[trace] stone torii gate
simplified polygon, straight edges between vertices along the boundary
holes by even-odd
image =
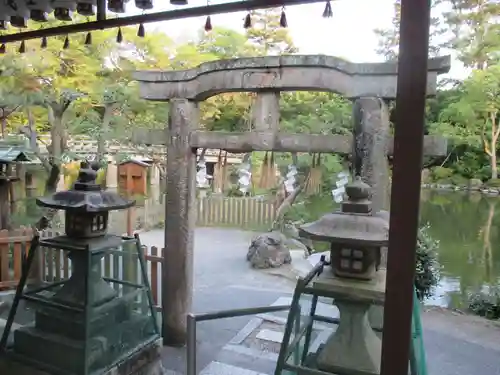
[[[167,130],[135,131],[132,141],[137,144],[162,144],[167,146],[167,188],[165,230],[165,254],[162,279],[163,335],[165,345],[180,346],[186,343],[186,316],[191,307],[193,283],[193,236],[195,224],[196,152],[198,148],[223,149],[234,153],[256,151],[329,153],[354,154],[355,167],[373,190],[374,210],[388,209],[389,171],[387,156],[392,154],[394,140],[390,135],[387,101],[396,97],[397,63],[352,63],[338,58],[321,55],[293,55],[235,59],[209,62],[192,69],[180,71],[138,71],[133,77],[140,82],[140,96],[146,100],[169,101],[170,109]],[[354,123],[353,136],[284,133],[279,131],[279,92],[300,90],[336,92],[354,101],[353,111]],[[258,92],[261,126],[255,131],[240,133],[198,131],[199,117],[198,103],[212,96],[229,92]],[[449,56],[429,60],[428,68],[427,95],[435,95],[438,74],[449,72],[450,64]],[[444,155],[446,151],[446,140],[437,137],[425,136],[423,152],[427,155]]]

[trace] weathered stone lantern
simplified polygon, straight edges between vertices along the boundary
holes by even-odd
[[[51,196],[37,199],[38,205],[52,209],[65,210],[65,235],[40,240],[39,245],[44,248],[50,248],[58,252],[62,250],[68,251],[72,269],[69,279],[57,280],[48,285],[22,293],[19,287],[15,299],[27,301],[35,312],[33,324],[24,326],[14,331],[10,353],[13,357],[50,373],[83,375],[115,373],[117,364],[122,364],[158,340],[159,335],[144,258],[138,237],[124,237],[107,234],[109,211],[129,208],[135,203],[109,191],[103,191],[96,181],[98,167],[83,163],[78,178],[71,190],[58,192]],[[102,275],[101,260],[105,256],[118,266],[112,275]],[[135,259],[130,268],[126,266],[129,257],[133,256],[135,251]],[[139,278],[136,273],[138,259],[141,271]],[[13,320],[15,313],[14,309],[8,317]],[[31,264],[31,256],[28,260],[27,273]],[[127,279],[131,269],[133,276]],[[147,362],[143,357],[142,363]]]
[[[300,228],[301,236],[310,238],[314,240],[327,242],[331,243],[331,263],[334,274],[339,277],[351,278],[365,280],[370,280],[374,278],[380,264],[382,248],[387,246],[389,225],[384,214],[372,211],[372,205],[370,199],[370,187],[358,177],[354,182],[346,186],[346,193],[349,199],[342,203],[340,211],[325,215],[315,222],[304,225]]]
[[[337,212],[325,215],[315,222],[300,227],[301,236],[331,244],[331,272],[324,272],[311,279],[312,286],[308,286],[308,293],[320,297],[332,298],[339,312],[338,328],[327,340],[315,356],[314,360],[316,372],[303,372],[306,373],[349,375],[354,373],[375,375],[380,374],[381,341],[370,325],[368,319],[368,311],[372,304],[383,305],[385,297],[385,270],[378,270],[380,264],[382,248],[387,246],[388,242],[389,223],[386,214],[372,211],[369,186],[357,178],[354,182],[346,186],[347,201],[343,202],[341,209]]]

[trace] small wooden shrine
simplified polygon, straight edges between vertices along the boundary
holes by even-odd
[[[148,172],[150,164],[145,161],[134,159],[129,159],[121,162],[118,166],[118,186],[120,191],[125,193],[128,195],[146,195],[148,182]]]
[[[12,194],[12,183],[21,179],[21,177],[18,172],[18,162],[26,162],[32,160],[28,157],[27,153],[20,148],[15,146],[9,147],[4,147],[0,146],[0,229],[8,229],[10,218],[10,203],[11,199],[9,199]]]

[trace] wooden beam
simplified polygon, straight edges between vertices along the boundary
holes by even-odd
[[[431,0],[401,0],[400,40],[399,48],[397,91],[395,110],[395,132],[389,237],[383,334],[380,375],[400,375],[408,373],[409,364],[414,290],[415,259],[419,224],[419,214],[421,183],[421,173],[424,150],[424,123],[426,100],[427,73]]]
[[[127,17],[103,19],[91,22],[72,24],[6,35],[0,35],[0,43],[10,43],[24,40],[37,39],[44,37],[63,35],[128,26],[133,25],[172,20],[206,16],[209,14],[217,14],[230,13],[285,6],[325,2],[323,0],[246,0],[196,7],[186,7],[162,12],[158,12]],[[101,13],[100,17],[104,17]],[[317,17],[321,17],[320,13]]]
[[[333,135],[303,134],[263,132],[244,132],[240,133],[205,131],[192,131],[189,138],[189,143],[192,148],[222,149],[232,153],[243,153],[255,151],[295,152],[328,153],[350,154],[352,150],[353,135]],[[131,140],[133,144],[158,145],[165,145],[167,141],[164,130],[145,130],[139,129],[134,132]],[[424,150],[426,156],[444,156],[447,152],[447,140],[441,137],[433,136],[426,136],[424,140]],[[393,155],[393,137],[387,141],[387,155]]]

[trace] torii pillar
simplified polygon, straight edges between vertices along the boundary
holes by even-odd
[[[165,345],[177,346],[184,345],[187,337],[186,326],[186,316],[190,312],[193,292],[193,238],[196,215],[195,198],[196,148],[220,149],[235,153],[256,151],[329,153],[352,154],[358,155],[362,177],[375,188],[373,199],[380,210],[385,207],[388,179],[387,155],[392,153],[393,139],[388,132],[389,124],[382,101],[396,98],[397,63],[353,63],[334,57],[319,55],[294,55],[290,56],[272,56],[209,62],[189,70],[165,72],[136,72],[133,77],[139,81],[141,97],[148,100],[169,101],[170,106],[168,130],[138,130],[133,134],[132,142],[138,144],[167,144],[167,198],[165,224],[165,248],[162,275],[163,338]],[[272,126],[249,132],[235,133],[198,131],[198,103],[212,96],[227,92],[254,92],[263,93],[299,90],[336,92],[354,101],[355,119],[354,136],[307,134],[287,134]],[[437,75],[448,71],[450,67],[450,56],[428,60],[427,95],[435,95]],[[427,136],[424,140],[424,152],[429,155],[446,153],[446,141]]]

